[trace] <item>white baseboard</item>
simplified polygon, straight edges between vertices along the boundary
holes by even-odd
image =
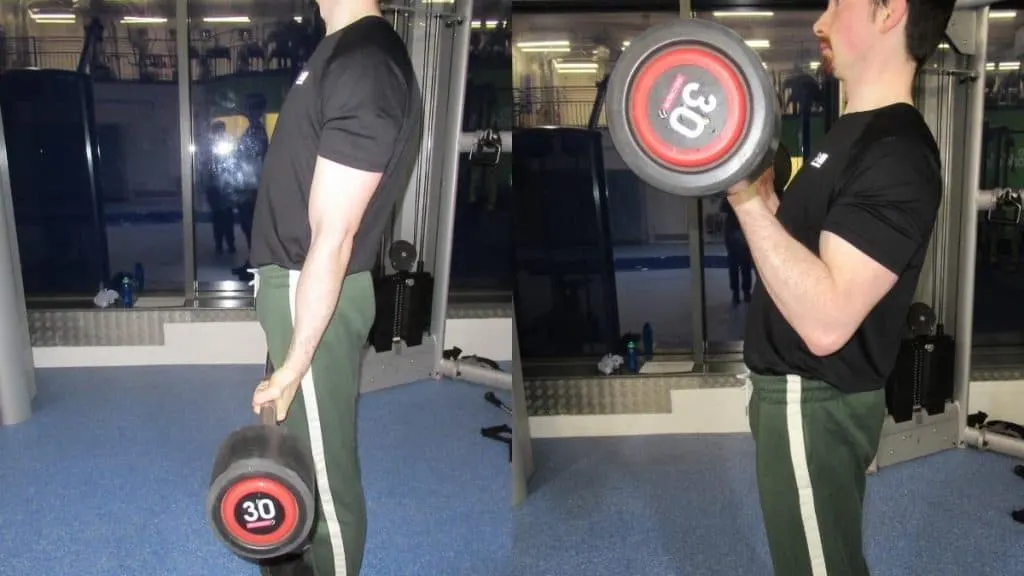
[[[33,347],[33,355],[36,368],[99,367],[162,365],[265,364],[266,347],[262,330],[257,322],[220,322],[216,323],[170,323],[164,326],[164,344],[157,346],[145,346]],[[501,362],[512,361],[512,322],[510,318],[488,318],[484,319],[450,319],[446,325],[445,348],[458,347],[466,354],[473,354]]]
[[[750,433],[746,412],[747,396],[743,387],[723,389],[671,390],[672,413],[666,414],[572,415],[558,416],[536,416],[530,418],[530,430],[532,438],[555,438],[681,434]],[[992,418],[1024,424],[1024,381],[979,381],[972,383],[969,401],[969,413],[984,411]]]

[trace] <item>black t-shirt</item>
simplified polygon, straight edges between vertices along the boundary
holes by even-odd
[[[818,152],[803,166],[788,187],[776,216],[789,233],[817,256],[820,234],[825,230],[837,235],[897,275],[897,283],[869,314],[849,342],[831,356],[814,356],[784,318],[759,281],[752,299],[744,345],[745,363],[753,373],[775,375],[793,374],[826,381],[846,393],[882,389],[896,361],[908,309],[913,298],[942,195],[942,179],[936,142],[920,113],[910,105],[898,104],[871,111],[843,115],[831,129]]]
[[[285,99],[264,164],[256,204],[250,262],[255,266],[274,264],[289,269],[301,269],[310,246],[311,234],[308,213],[311,186],[317,156],[359,170],[384,174],[365,213],[355,239],[348,274],[371,270],[376,262],[380,241],[396,204],[403,197],[414,168],[421,140],[423,117],[421,93],[407,48],[395,29],[382,17],[367,16],[326,37],[316,48]]]

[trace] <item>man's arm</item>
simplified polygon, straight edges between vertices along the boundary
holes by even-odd
[[[836,352],[849,340],[870,312],[892,288],[909,259],[930,237],[939,200],[942,180],[924,151],[907,154],[907,144],[887,141],[874,146],[829,213],[819,241],[819,254],[815,255],[791,236],[774,216],[774,211],[760,196],[735,207],[762,283],[779,310],[813,354],[824,356]]]
[[[309,206],[309,222],[311,229],[311,242],[296,288],[295,315],[292,340],[283,367],[287,372],[301,376],[307,372],[323,335],[335,312],[351,256],[354,238],[366,209],[382,177],[382,173],[362,171],[318,156],[312,185]]]
[[[324,82],[323,115],[325,120],[311,189],[308,209],[311,234],[311,244],[297,284],[293,335],[283,368],[288,373],[300,377],[308,371],[324,333],[335,312],[352,253],[354,239],[366,210],[378,186],[388,163],[405,119],[408,90],[390,63],[375,53],[358,60],[354,58],[330,71]]]

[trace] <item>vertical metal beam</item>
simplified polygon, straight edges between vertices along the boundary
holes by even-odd
[[[190,92],[191,65],[189,55],[189,33],[188,0],[176,0],[176,52],[178,88],[181,191],[184,287],[184,297],[186,305],[192,305],[196,299],[196,279],[194,200],[193,156],[193,137]]]
[[[432,182],[430,176],[431,161],[433,148],[431,144],[435,139],[433,117],[428,114],[437,108],[438,95],[435,70],[438,66],[435,47],[440,38],[431,31],[436,29],[435,14],[429,5],[424,5],[421,9],[410,12],[397,12],[399,18],[412,20],[406,43],[421,89],[424,110],[428,113],[424,120],[422,144],[414,171],[410,179],[404,198],[396,208],[393,228],[390,239],[410,241],[417,249],[419,258],[425,261],[426,269],[431,269],[428,250],[423,245],[425,236],[420,228],[425,225],[427,208]]]
[[[985,91],[985,59],[987,51],[989,7],[984,7],[977,11],[976,28],[976,50],[972,62],[975,75],[971,89],[966,124],[967,128],[965,169],[963,171],[960,244],[958,264],[959,269],[955,339],[954,383],[956,401],[958,405],[958,422],[959,440],[963,442],[969,408],[970,365],[972,348],[976,261],[977,253],[978,195],[976,191],[980,181],[980,167]]]
[[[690,269],[692,333],[692,348],[695,371],[700,371],[704,368],[707,345],[706,319],[707,315],[705,289],[704,248],[702,224],[703,214],[701,198],[687,198],[686,203],[688,226],[688,241]],[[680,0],[680,18],[693,18],[691,0]]]
[[[0,284],[0,326],[0,426],[14,425],[28,420],[32,414],[31,402],[35,389],[34,370],[25,309],[24,293],[19,284],[21,280],[20,263],[15,224],[7,150],[3,130],[3,122],[0,118],[0,269],[5,279]]]
[[[447,84],[449,88],[442,141],[438,151],[443,159],[434,259],[434,288],[431,317],[431,331],[436,343],[435,373],[440,370],[441,353],[444,347],[445,329],[449,291],[457,189],[460,157],[459,150],[466,86],[473,0],[465,0],[457,3],[455,16],[451,20],[453,42],[450,63],[451,75]],[[433,110],[426,110],[428,115],[437,112]]]

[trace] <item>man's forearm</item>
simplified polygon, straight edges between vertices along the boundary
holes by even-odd
[[[299,377],[304,376],[309,369],[318,346],[335,312],[346,274],[352,250],[352,240],[342,242],[313,242],[302,269],[296,290],[293,333],[287,356],[282,368]]]
[[[824,262],[790,235],[775,216],[772,208],[759,197],[734,207],[750,249],[760,279],[769,295],[782,314],[813,352],[825,345],[830,336],[831,317],[839,303],[831,274]]]

